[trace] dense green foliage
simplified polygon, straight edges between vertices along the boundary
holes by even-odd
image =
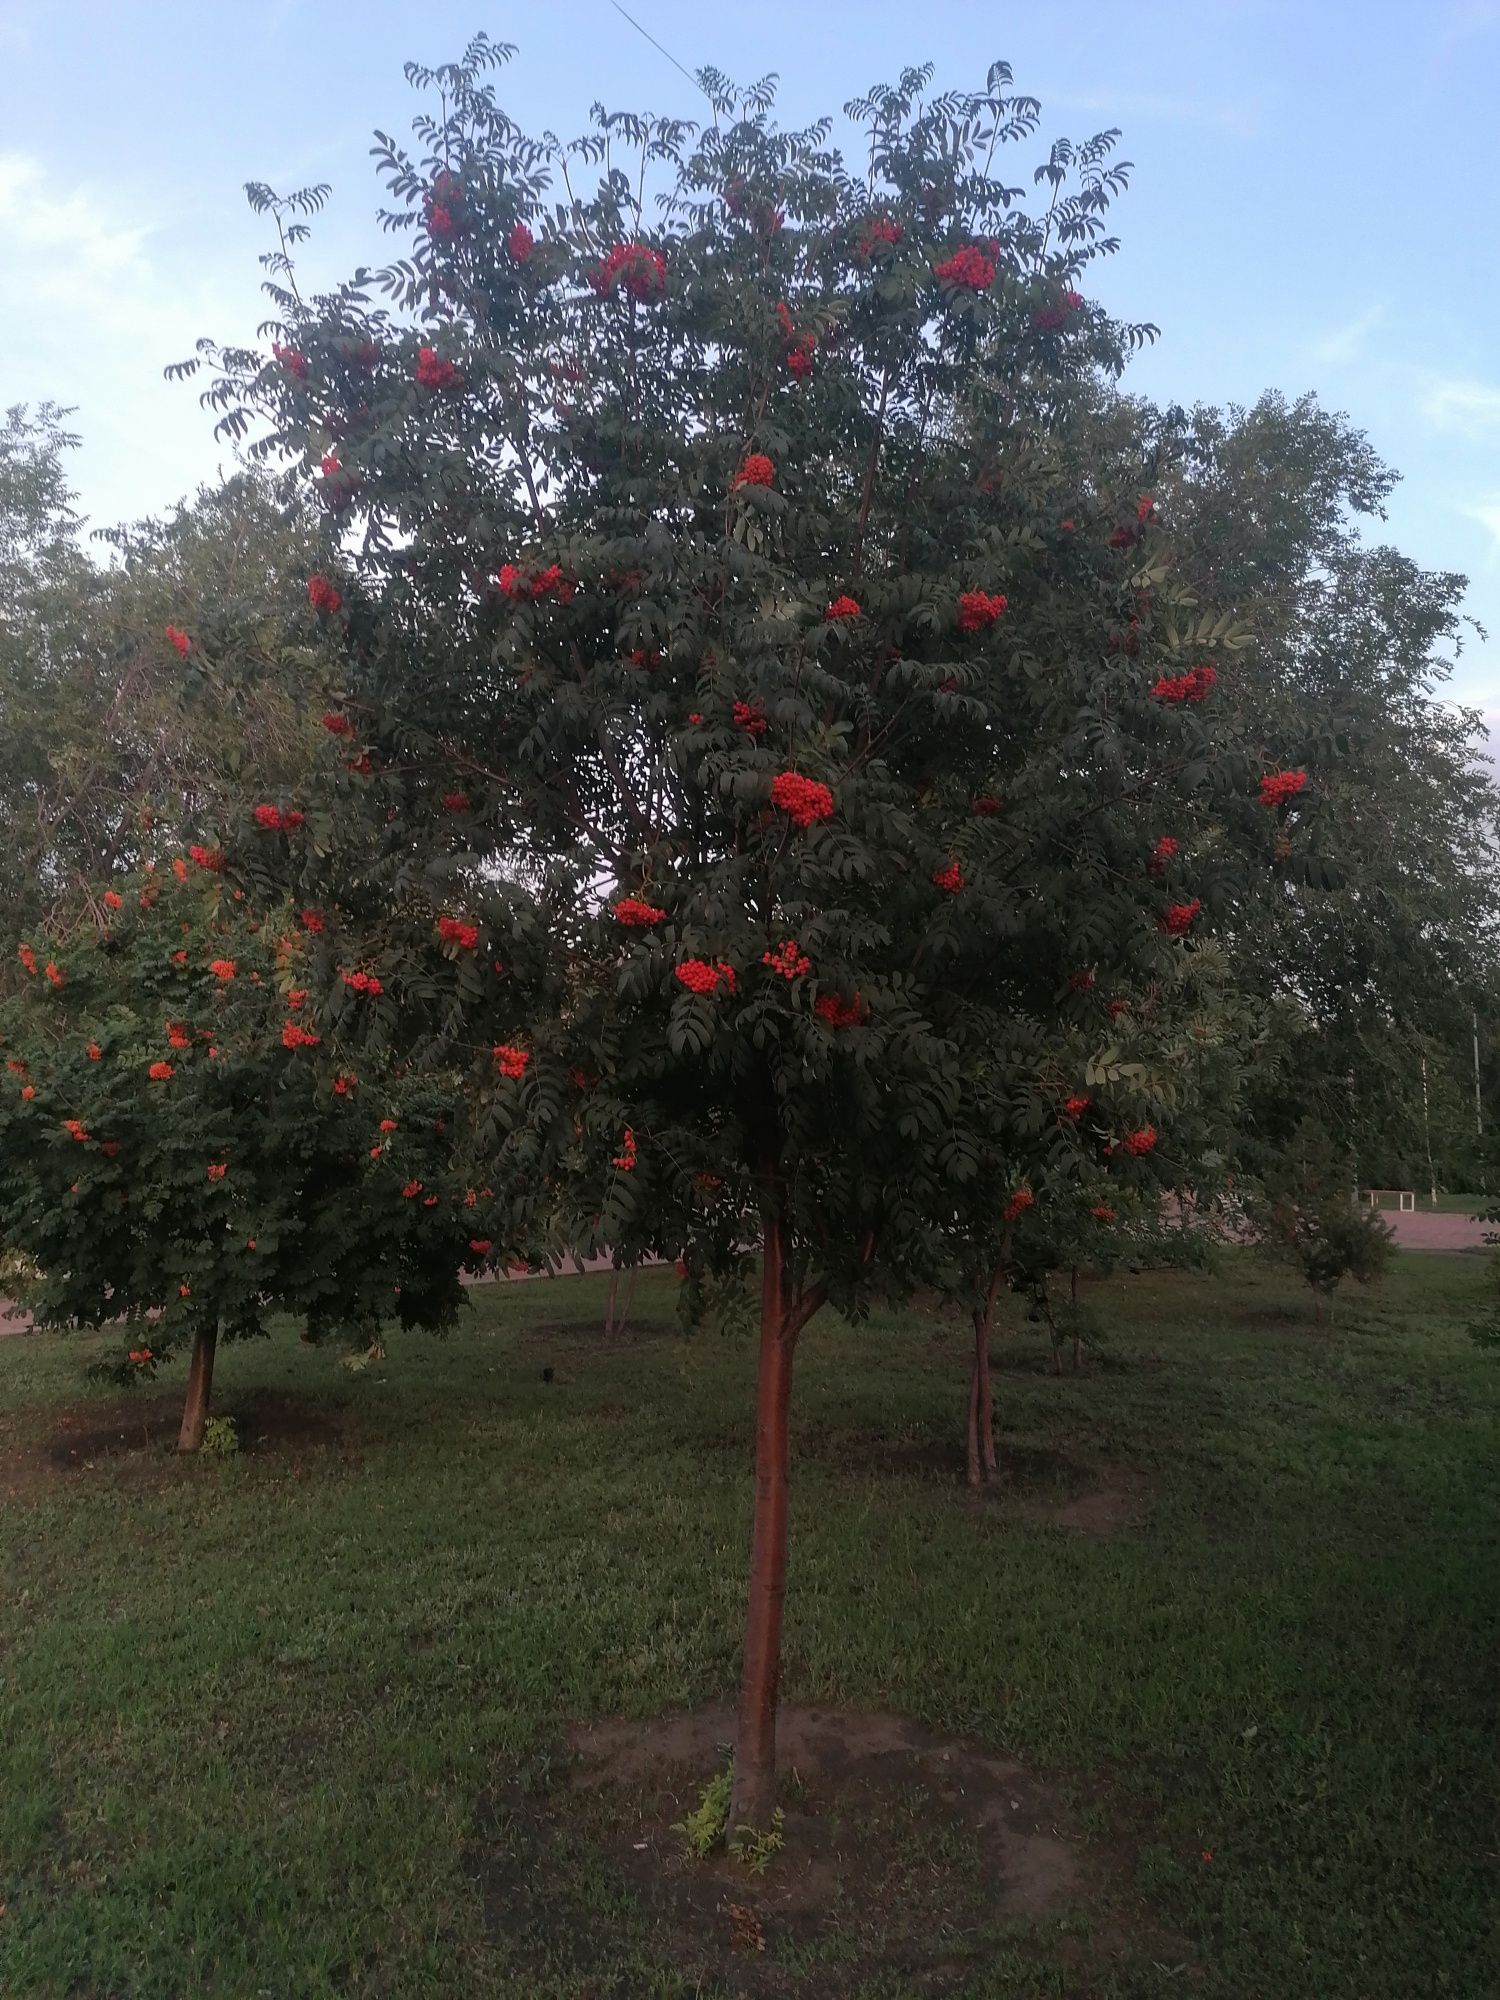
[[[22,1295],[43,1323],[94,1326],[120,1320],[119,1368],[153,1370],[184,1337],[206,1327],[231,1336],[262,1330],[273,1311],[296,1311],[314,1335],[339,1327],[368,1339],[385,1319],[433,1325],[452,1316],[479,1209],[466,1209],[452,1162],[452,1079],[381,1063],[366,1049],[356,1067],[334,1036],[313,1027],[306,981],[322,935],[320,913],[254,915],[222,886],[216,854],[201,850],[105,892],[103,929],[81,931],[60,961],[21,947],[22,991],[0,1008],[0,1240],[36,1273]]]
[[[1287,763],[1305,761],[1319,770],[1318,846],[1274,854],[1275,894],[1246,901],[1223,930],[1239,994],[1265,1009],[1266,1059],[1248,1081],[1248,1165],[1262,1167],[1310,1111],[1354,1151],[1366,1184],[1424,1186],[1430,1169],[1448,1186],[1480,1185],[1492,1165],[1475,1132],[1473,1031],[1481,1019],[1484,1096],[1497,1085],[1491,1021],[1500,980],[1500,860],[1496,840],[1496,793],[1480,716],[1450,698],[1445,687],[1471,629],[1461,610],[1464,578],[1422,568],[1372,537],[1395,478],[1352,424],[1306,397],[1291,405],[1271,394],[1249,409],[1168,411],[1117,403],[1108,415],[1129,457],[1152,449],[1190,579],[1233,600],[1253,638],[1220,691]]]
[[[1160,1179],[1194,1182],[1208,1170],[1171,1130],[1193,1095],[1182,1037],[1206,1032],[1195,1002],[1166,1019],[1184,953],[1263,878],[1271,827],[1292,854],[1316,843],[1316,785],[1268,810],[1256,795],[1266,759],[1215,700],[1212,662],[1245,642],[1218,594],[1186,584],[1170,513],[1145,488],[1146,466],[1090,456],[1092,387],[1145,331],[1114,326],[1073,287],[1111,245],[1102,218],[1124,180],[1110,135],[1048,156],[1039,211],[989,171],[997,147],[1031,138],[1038,112],[997,66],[983,92],[923,100],[919,73],[851,108],[870,133],[871,173],[850,173],[820,128],[779,131],[766,88],[707,128],[607,116],[571,149],[525,137],[481,80],[485,51],[442,75],[444,117],[420,125],[421,159],[384,142],[379,155],[411,258],[307,305],[278,266],[274,354],[205,351],[225,429],[300,460],[356,551],[346,592],[347,710],[371,764],[362,881],[382,905],[376,956],[395,1035],[438,1037],[445,1056],[469,1056],[516,1240],[544,1225],[557,1246],[663,1252],[723,1265],[772,1213],[787,1231],[795,1277],[852,1305],[869,1279],[898,1287],[931,1267],[960,1189],[1025,1179],[1037,1195],[1164,1156]],[[451,866],[486,940],[499,924],[505,979],[462,984],[445,1017],[395,1023],[432,937],[431,886],[403,901],[388,883]],[[491,909],[497,867],[525,877],[535,910]],[[1087,1124],[1062,1114],[1078,1088],[1093,1098]],[[346,845],[339,894],[357,901]]]

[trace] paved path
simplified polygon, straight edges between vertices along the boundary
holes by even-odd
[[[1402,1249],[1440,1251],[1485,1249],[1484,1235],[1495,1226],[1477,1223],[1467,1215],[1418,1211],[1401,1212],[1382,1211],[1383,1217],[1393,1228],[1397,1245]]]

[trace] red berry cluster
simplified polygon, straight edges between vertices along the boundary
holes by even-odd
[[[674,976],[688,991],[704,996],[715,993],[722,982],[731,994],[737,990],[736,973],[727,962],[720,961],[712,963],[705,960],[693,958],[684,961],[674,968]]]
[[[1307,774],[1304,768],[1267,774],[1260,779],[1258,796],[1260,805],[1270,808],[1277,807],[1304,791],[1307,783]]]
[[[1173,705],[1200,704],[1206,702],[1219,677],[1213,665],[1205,664],[1194,668],[1179,676],[1160,676],[1150,691],[1154,698]]]
[[[885,217],[876,216],[868,219],[863,226],[858,244],[857,254],[863,260],[868,260],[878,246],[894,247],[903,240],[904,232],[901,224]]]
[[[616,244],[588,276],[590,285],[601,298],[621,284],[629,296],[640,301],[658,299],[665,294],[667,265],[665,256],[659,250],[640,244]]]
[[[959,600],[957,620],[959,630],[965,633],[975,633],[986,629],[997,621],[1007,608],[1007,599],[1004,594],[989,594],[981,590],[962,593]]]
[[[944,282],[977,292],[988,290],[994,280],[996,269],[994,258],[972,243],[961,248],[948,258],[933,267],[934,276]]]
[[[794,939],[787,939],[773,950],[767,950],[762,956],[762,962],[774,972],[790,981],[811,971],[811,961]]]
[[[799,828],[805,829],[814,822],[831,817],[834,810],[833,794],[826,785],[793,772],[783,772],[774,779],[771,790],[771,802],[775,808],[786,813]]]
[[[507,563],[500,568],[498,580],[502,593],[510,599],[537,601],[549,595],[555,595],[561,604],[570,604],[576,594],[576,583],[566,578],[560,564],[554,563],[539,571],[529,572],[514,564]]]
[[[861,1024],[866,1015],[858,993],[848,1002],[837,994],[824,994],[819,996],[814,1005],[814,1014],[832,1028],[840,1029]]]
[[[415,379],[419,386],[435,391],[445,390],[457,386],[461,378],[459,371],[454,363],[439,356],[435,348],[423,345],[419,349],[415,375]]]

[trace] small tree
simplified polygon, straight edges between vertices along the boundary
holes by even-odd
[[[0,1247],[37,1273],[25,1290],[38,1322],[61,1327],[126,1323],[128,1347],[108,1369],[128,1380],[153,1375],[184,1342],[192,1352],[179,1449],[196,1451],[203,1436],[218,1340],[263,1332],[275,1312],[302,1315],[314,1337],[342,1328],[369,1338],[384,1320],[437,1326],[457,1308],[459,1265],[477,1260],[476,1228],[456,1188],[449,1129],[454,1091],[444,1077],[347,1057],[318,1008],[305,967],[317,912],[254,915],[220,884],[220,855],[198,846],[193,854],[99,892],[107,927],[79,931],[65,959],[44,961],[28,941],[17,952],[24,991],[0,1007]]]
[[[989,1350],[995,1304],[1008,1287],[1027,1292],[1058,1338],[1050,1278],[1066,1271],[1072,1312],[1080,1267],[1109,1268],[1124,1255],[1159,1255],[1170,1241],[1172,1261],[1206,1239],[1165,1229],[1165,1202],[1173,1194],[1207,1219],[1225,1186],[1241,1075],[1257,1022],[1229,987],[1223,948],[1199,934],[1199,917],[1173,925],[1171,912],[1192,909],[1184,884],[1210,878],[1215,905],[1229,902],[1234,868],[1216,854],[1216,831],[1192,800],[1178,800],[1175,822],[1184,832],[1136,852],[1100,893],[1096,910],[1118,899],[1121,920],[1094,931],[1094,963],[1084,975],[1061,978],[1050,1013],[1039,1005],[1015,1014],[969,1057],[969,1081],[948,1143],[962,1168],[936,1283],[973,1317],[974,1345],[970,1374],[967,1462],[971,1487],[996,1466]],[[1159,813],[1171,787],[1165,783],[1152,802]]]
[[[1313,1119],[1301,1120],[1278,1162],[1267,1172],[1260,1224],[1264,1239],[1300,1272],[1313,1291],[1316,1318],[1321,1322],[1326,1299],[1331,1315],[1334,1292],[1347,1276],[1362,1284],[1379,1277],[1387,1263],[1394,1235],[1374,1210],[1357,1204],[1352,1161],[1338,1149],[1324,1127]]]

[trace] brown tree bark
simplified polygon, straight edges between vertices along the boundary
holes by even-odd
[[[980,1337],[980,1307],[974,1308],[974,1358],[968,1367],[968,1485],[971,1493],[980,1491]]]
[[[994,1440],[990,1358],[990,1343],[995,1303],[1008,1261],[1008,1234],[1006,1247],[991,1273],[983,1303],[973,1309],[974,1347],[971,1371],[967,1453],[967,1484],[977,1490],[983,1476],[993,1475],[998,1467]]]
[[[785,1234],[779,1213],[764,1214],[757,1408],[754,1522],[729,1828],[731,1842],[740,1828],[764,1829],[774,1810],[776,1721],[789,1523],[789,1416],[795,1343],[802,1328],[822,1302],[827,1287],[820,1282],[791,1297]]]
[[[196,1452],[201,1447],[208,1412],[217,1340],[217,1326],[211,1323],[200,1328],[194,1339],[177,1450],[182,1453]]]
[[[623,1336],[627,1329],[629,1316],[632,1309],[638,1272],[638,1267],[632,1265],[624,1275],[624,1298],[623,1305],[618,1304],[613,1331],[618,1336]]]

